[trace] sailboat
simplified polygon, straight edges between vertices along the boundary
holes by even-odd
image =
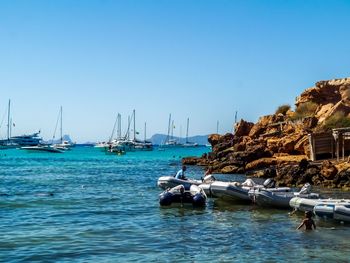
[[[134,145],[134,149],[136,150],[147,151],[151,151],[153,150],[153,146],[152,142],[148,141],[147,142],[146,135],[146,123],[145,121],[144,128],[144,140],[142,141],[137,140],[136,138],[136,134],[134,131],[134,139],[133,141]]]
[[[65,150],[70,150],[71,148],[72,147],[76,145],[66,140],[63,140],[63,124],[63,112],[62,107],[61,105],[59,114],[60,124],[60,139],[59,143],[52,144],[54,145],[52,146],[58,149]],[[53,139],[55,137],[55,133],[54,135]],[[56,134],[56,130],[55,128],[55,132]],[[56,126],[57,128],[57,125]]]
[[[117,122],[119,126],[119,120],[120,116],[119,112],[113,126],[112,133],[108,141],[109,142],[99,142],[94,145],[94,147],[100,149],[101,151],[105,151],[109,150],[114,142],[113,139]]]
[[[137,132],[136,131],[136,112],[137,111],[133,110],[133,116],[132,114],[133,124],[133,140],[131,140],[133,150],[138,151],[151,151],[153,150],[153,146],[151,142],[146,140],[146,124],[145,122],[144,131],[144,141],[138,140],[136,137]]]
[[[187,118],[187,122],[186,137],[186,141],[183,145],[183,147],[198,147],[198,143],[193,142],[189,142],[188,138],[189,122],[189,118]]]
[[[126,140],[123,139],[121,135],[121,114],[118,113],[115,122],[113,126],[112,132],[108,142],[107,143],[103,143],[100,147],[104,147],[103,150],[104,148],[106,154],[116,154],[121,155],[125,154],[127,146]],[[114,136],[116,127],[117,125],[117,138],[113,140]]]
[[[179,147],[183,145],[181,144],[174,138],[173,134],[173,130],[175,126],[174,124],[174,120],[171,119],[171,114],[169,114],[168,130],[167,135],[167,136],[164,143],[160,148],[164,147],[165,148],[170,148]]]

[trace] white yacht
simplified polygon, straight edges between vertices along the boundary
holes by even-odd
[[[0,149],[16,148],[24,146],[35,146],[40,144],[42,140],[43,139],[39,136],[40,132],[40,131],[36,133],[30,134],[26,134],[17,136],[13,136],[11,135],[12,131],[11,127],[13,126],[11,116],[11,101],[10,99],[8,103],[7,116],[7,138],[5,139],[0,140]]]

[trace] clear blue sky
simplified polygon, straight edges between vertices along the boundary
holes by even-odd
[[[277,106],[284,103],[293,104],[296,96],[319,80],[350,76],[350,14],[350,1],[256,1],[192,0],[86,1],[29,1],[1,0],[0,5],[0,110],[1,118],[6,109],[8,99],[11,98],[13,108],[14,134],[28,133],[41,129],[44,139],[51,139],[60,105],[64,112],[64,132],[79,142],[103,140],[109,137],[117,112],[122,113],[124,125],[128,114],[136,109],[138,130],[143,131],[143,123],[147,120],[148,134],[166,133],[169,113],[173,115],[176,127],[175,133],[185,132],[186,118],[190,116],[190,134],[208,134],[216,131],[216,121],[220,120],[220,133],[231,131],[236,109],[240,118],[255,122],[259,116],[274,112]],[[6,129],[3,123],[0,134],[4,137]]]

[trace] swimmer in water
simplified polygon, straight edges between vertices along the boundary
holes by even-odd
[[[305,214],[305,218],[302,222],[298,227],[297,229],[299,230],[300,229],[304,226],[305,226],[305,230],[310,230],[314,229],[315,231],[316,227],[314,220],[312,218],[312,212],[310,211],[306,211]]]

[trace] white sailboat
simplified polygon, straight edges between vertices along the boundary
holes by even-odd
[[[133,124],[133,137],[132,144],[133,150],[138,151],[151,151],[153,150],[153,146],[152,143],[146,140],[146,124],[145,122],[144,133],[144,137],[145,135],[144,141],[138,140],[136,137],[137,132],[136,131],[136,112],[137,111],[133,110],[133,116],[132,114]]]
[[[162,148],[169,148],[180,147],[183,145],[177,141],[174,137],[173,134],[174,124],[174,120],[171,119],[171,114],[169,114],[169,116],[168,131],[167,136],[164,143],[159,147]]]
[[[66,140],[63,140],[63,112],[62,107],[61,105],[59,114],[60,126],[60,142],[58,143],[53,144],[53,148],[54,147],[58,149],[65,150],[70,150],[71,148],[72,147],[76,145]],[[56,128],[55,131],[56,133]],[[54,136],[55,138],[55,133]],[[57,125],[56,126],[57,128]]]
[[[188,138],[189,122],[189,118],[187,118],[187,122],[186,137],[186,141],[183,145],[183,147],[198,147],[198,143],[193,142],[189,142]]]
[[[146,135],[146,123],[145,121],[144,128],[144,140],[142,141],[137,140],[135,136],[134,139],[134,149],[136,150],[147,151],[151,151],[153,150],[153,146],[152,142],[148,141],[147,142]],[[136,137],[136,134],[135,135]]]
[[[119,121],[119,114],[120,116],[119,112],[113,126],[112,133],[108,141],[109,142],[99,142],[94,145],[94,147],[100,149],[101,151],[105,151],[110,150],[111,146],[112,148],[114,134],[115,132],[115,128],[118,121],[118,126],[119,124],[118,119]]]

